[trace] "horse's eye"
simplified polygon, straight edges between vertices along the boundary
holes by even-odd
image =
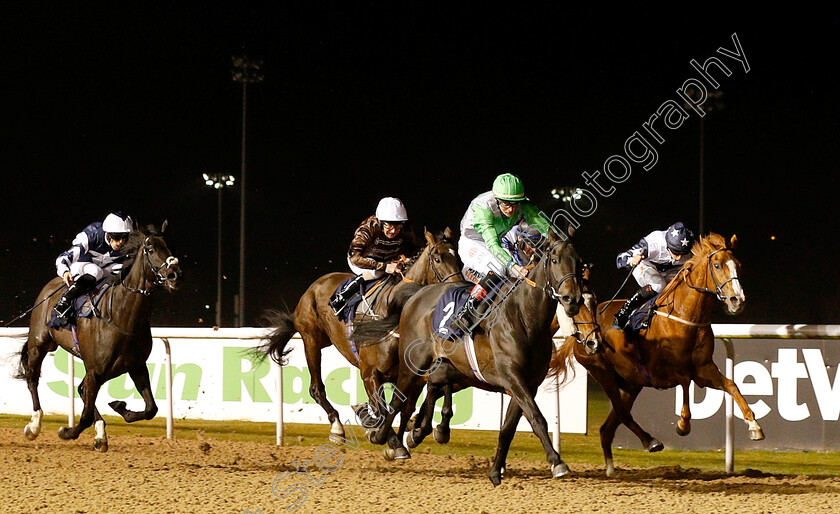
[[[719,263],[715,263],[714,266],[717,269],[721,269],[721,267]]]
[[[557,264],[558,261],[556,259],[552,259],[552,264]]]
[[[437,257],[433,260],[435,260],[435,263],[439,263],[441,262],[440,258]]]

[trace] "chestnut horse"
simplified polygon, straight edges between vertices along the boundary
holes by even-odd
[[[700,239],[692,248],[692,257],[655,300],[655,312],[648,328],[634,334],[612,328],[613,318],[623,301],[608,302],[598,309],[605,314],[597,320],[605,339],[602,351],[591,356],[567,339],[561,348],[560,372],[572,356],[582,364],[604,389],[612,404],[612,409],[600,430],[607,477],[615,476],[611,447],[618,424],[623,423],[639,438],[644,448],[652,452],[663,450],[663,445],[638,425],[631,415],[632,405],[643,387],[666,389],[680,385],[683,389],[683,405],[676,433],[686,435],[690,432],[689,387],[692,380],[700,387],[710,387],[728,392],[738,404],[753,440],[762,440],[764,435],[750,408],[733,381],[723,376],[713,361],[714,339],[710,321],[715,297],[724,303],[730,315],[743,311],[745,296],[739,277],[741,265],[733,253],[736,243],[736,235],[727,241],[722,236],[713,233]]]
[[[166,226],[165,221],[159,234],[152,226],[148,230],[141,227],[131,233],[120,253],[133,256],[126,262],[121,275],[113,278],[110,288],[104,293],[100,301],[97,316],[77,318],[77,347],[70,330],[49,328],[47,324],[53,307],[58,301],[57,295],[38,303],[32,312],[28,337],[21,349],[17,377],[26,380],[33,402],[33,416],[23,431],[27,440],[34,440],[40,433],[43,414],[37,390],[43,360],[48,353],[54,351],[60,346],[69,352],[79,354],[84,364],[86,373],[78,389],[84,405],[78,425],[71,428],[60,427],[58,434],[61,439],[76,439],[83,430],[95,424],[94,448],[102,452],[109,450],[104,421],[95,405],[95,401],[102,384],[127,372],[146,403],[143,412],[129,411],[124,401],[115,401],[108,404],[129,423],[143,419],[152,419],[157,411],[150,383],[149,373],[146,363],[153,346],[150,327],[151,293],[156,287],[162,287],[171,292],[179,288],[181,275],[178,259],[172,256],[162,236]],[[57,277],[51,280],[41,291],[39,298],[47,297],[61,285],[62,279]]]
[[[369,398],[381,397],[383,384],[396,381],[399,363],[397,338],[393,333],[372,344],[358,347],[355,351],[347,336],[347,328],[335,315],[329,305],[330,296],[342,282],[353,275],[346,273],[330,273],[319,278],[308,288],[299,301],[293,314],[286,311],[276,311],[269,317],[273,330],[265,343],[255,348],[258,357],[270,356],[278,364],[284,364],[284,357],[290,350],[285,347],[296,331],[302,337],[311,379],[309,393],[325,411],[331,424],[330,440],[343,441],[345,429],[334,406],[329,402],[321,375],[321,350],[332,344],[350,363],[359,368]],[[461,279],[461,268],[454,250],[451,230],[447,228],[437,236],[425,230],[426,246],[406,271],[402,280],[388,280],[372,306],[375,316],[379,317],[398,312],[407,299],[424,285]],[[370,403],[372,417],[378,416],[378,401]]]
[[[406,303],[398,320],[401,363],[396,388],[402,395],[394,394],[384,421],[368,438],[375,444],[387,443],[393,453],[408,452],[402,445],[401,437],[408,421],[402,412],[399,435],[393,431],[392,424],[398,411],[407,406],[412,409],[424,385],[428,387],[421,426],[409,434],[413,446],[431,432],[432,416],[435,400],[444,392],[464,387],[476,387],[495,392],[507,392],[512,397],[500,432],[496,455],[489,477],[494,485],[500,484],[507,454],[519,420],[524,413],[543,445],[553,476],[558,477],[568,474],[568,468],[554,449],[548,434],[546,421],[534,399],[537,389],[545,378],[554,346],[552,338],[551,325],[559,301],[568,316],[575,316],[580,308],[582,266],[572,243],[561,241],[552,230],[544,256],[529,275],[533,282],[529,285],[523,281],[511,284],[499,292],[502,301],[492,308],[498,310],[482,320],[471,340],[443,341],[437,335],[432,319],[438,301],[445,292],[460,284],[438,284],[423,288]],[[393,330],[392,317],[359,325],[356,333],[375,340],[377,333],[386,334]],[[474,348],[475,370],[467,353],[469,347]]]

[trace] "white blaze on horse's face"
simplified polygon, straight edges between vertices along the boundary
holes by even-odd
[[[728,283],[727,285],[731,290],[732,294],[728,296],[725,296],[724,300],[728,308],[730,314],[736,314],[742,311],[745,303],[745,294],[741,285],[738,273],[738,267],[733,259],[731,259],[726,261],[726,267],[729,271]]]

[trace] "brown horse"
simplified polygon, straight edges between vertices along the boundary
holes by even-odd
[[[438,284],[423,288],[407,302],[399,319],[401,365],[396,387],[403,395],[394,395],[384,421],[368,438],[375,444],[387,443],[393,452],[407,452],[402,445],[401,437],[407,421],[403,411],[399,434],[393,431],[392,424],[398,411],[406,406],[413,407],[424,385],[428,387],[421,426],[410,433],[411,445],[416,445],[431,432],[432,416],[435,401],[446,388],[476,387],[495,392],[507,392],[512,397],[499,438],[496,456],[489,477],[495,486],[499,484],[508,451],[519,420],[524,413],[543,445],[554,477],[568,474],[568,468],[552,446],[547,429],[547,424],[534,399],[537,389],[546,376],[553,348],[551,325],[559,301],[568,316],[576,315],[580,307],[582,265],[571,243],[561,241],[552,230],[544,256],[529,275],[533,283],[513,282],[499,292],[500,302],[483,320],[470,341],[442,341],[431,321],[436,305],[443,294],[459,284]],[[357,330],[368,340],[394,329],[387,319],[366,323]],[[473,348],[477,369],[473,369],[467,347]]]
[[[710,387],[728,392],[737,402],[748,426],[751,439],[760,441],[764,435],[753,414],[734,382],[723,376],[713,361],[714,335],[709,324],[715,297],[725,303],[729,314],[737,314],[744,308],[745,296],[740,281],[740,264],[733,254],[736,243],[735,235],[728,243],[722,236],[713,233],[697,241],[692,250],[693,256],[657,298],[653,317],[648,328],[638,333],[627,333],[612,327],[613,318],[623,301],[607,302],[599,309],[605,315],[597,320],[605,337],[603,350],[594,355],[588,355],[577,345],[567,340],[562,347],[557,371],[564,372],[566,363],[573,357],[584,366],[603,388],[611,402],[613,408],[600,430],[602,448],[605,459],[607,476],[615,476],[611,446],[618,424],[623,423],[639,438],[644,448],[652,452],[661,450],[664,445],[639,426],[630,414],[633,403],[643,387],[665,389],[681,385],[683,389],[683,407],[677,427],[678,434],[687,435],[690,431],[689,386],[692,379],[699,387]]]
[[[347,337],[347,328],[335,315],[329,305],[330,297],[342,281],[354,276],[348,273],[330,273],[316,280],[301,297],[293,314],[278,310],[269,318],[274,328],[266,343],[256,348],[258,355],[269,356],[281,365],[287,352],[286,345],[297,331],[303,341],[311,379],[310,394],[325,411],[331,424],[330,440],[343,441],[345,432],[337,411],[327,398],[321,374],[321,350],[331,344],[352,364],[360,369],[365,388],[370,399],[382,397],[384,383],[396,381],[399,364],[398,353],[398,339],[392,333],[373,344],[358,347],[356,354]],[[403,280],[389,280],[372,305],[374,317],[385,316],[399,310],[406,300],[422,286],[432,283],[461,279],[460,266],[453,247],[451,229],[447,229],[437,236],[425,230],[427,245],[406,271]],[[378,416],[378,401],[370,403],[372,417]]]
[[[150,324],[151,301],[150,294],[159,285],[172,292],[179,287],[181,274],[178,259],[172,256],[162,236],[166,226],[165,221],[159,234],[154,228],[134,230],[121,251],[125,255],[133,255],[125,264],[122,275],[113,279],[109,288],[101,298],[97,315],[89,318],[81,317],[77,319],[78,347],[74,342],[71,330],[47,328],[52,308],[58,300],[58,296],[50,294],[60,288],[63,279],[54,277],[41,291],[38,298],[48,298],[38,303],[32,312],[28,337],[21,350],[17,378],[25,379],[33,399],[33,416],[23,431],[27,440],[34,440],[40,433],[43,414],[37,390],[42,362],[46,355],[60,346],[69,352],[79,355],[85,366],[86,374],[78,389],[84,405],[79,424],[71,428],[61,427],[58,433],[62,439],[76,439],[82,431],[95,423],[96,434],[94,448],[103,452],[109,450],[104,421],[95,405],[95,401],[101,386],[108,380],[128,373],[145,402],[144,412],[129,411],[123,401],[115,401],[108,404],[129,423],[143,419],[152,419],[157,412],[146,362],[152,347]]]

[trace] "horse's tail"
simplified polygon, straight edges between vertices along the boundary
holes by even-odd
[[[369,344],[374,344],[394,335],[399,327],[400,319],[400,312],[395,312],[379,320],[365,319],[358,322],[354,325],[354,329],[349,338],[355,342],[358,346]]]
[[[557,377],[559,384],[565,383],[568,379],[574,378],[575,374],[574,367],[569,365],[574,354],[575,344],[578,344],[575,337],[571,336],[565,338],[561,346],[554,349],[550,363],[547,378],[553,378]]]
[[[29,339],[27,338],[22,346],[20,353],[20,357],[18,363],[17,369],[13,377],[16,379],[26,380],[29,373],[30,373],[29,356]]]
[[[396,288],[389,302],[387,317],[389,317],[396,314],[398,318],[406,302],[420,290],[423,286],[417,283],[409,283],[400,288]]]
[[[263,340],[263,344],[257,346],[252,349],[252,354],[262,361],[268,356],[280,365],[285,365],[286,361],[285,357],[291,352],[286,346],[296,331],[293,314],[285,308],[281,310],[268,310],[264,316],[265,324],[272,329],[267,338]]]

